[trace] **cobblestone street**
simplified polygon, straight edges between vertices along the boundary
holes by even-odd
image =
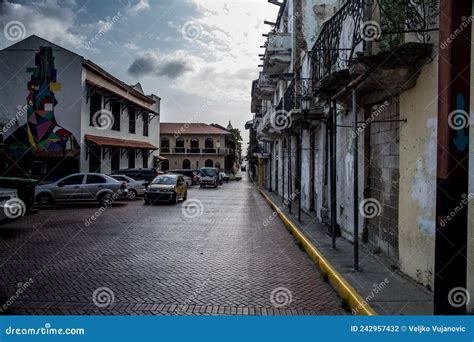
[[[15,314],[126,314],[247,315],[344,314],[341,299],[323,278],[306,254],[300,249],[279,219],[273,216],[270,208],[251,183],[245,179],[240,182],[231,182],[216,189],[201,189],[195,186],[189,190],[188,200],[177,205],[164,204],[148,206],[140,199],[130,202],[120,202],[100,213],[96,203],[71,205],[40,209],[38,213],[28,215],[14,223],[0,226],[1,280],[1,301],[8,304],[2,313]],[[96,213],[100,216],[89,224],[85,221]]]

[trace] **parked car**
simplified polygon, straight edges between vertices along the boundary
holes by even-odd
[[[125,175],[132,178],[133,179],[139,181],[143,181],[147,182],[147,184],[151,182],[155,177],[161,174],[165,173],[154,168],[130,168],[128,169],[123,169],[112,172],[111,175]]]
[[[198,176],[199,170],[187,169],[171,169],[166,172],[183,175],[188,177],[191,178],[192,182],[192,185],[200,183],[199,182],[199,178]]]
[[[128,193],[128,199],[132,200],[136,198],[138,196],[143,196],[145,193],[145,189],[148,182],[141,180],[143,181],[138,181],[128,176],[124,175],[117,175],[113,174],[115,175],[111,175],[111,177],[121,182],[125,182],[127,183]]]
[[[61,201],[97,201],[102,205],[106,205],[116,199],[128,198],[127,182],[121,182],[107,175],[99,173],[77,173],[64,177],[56,182],[37,186],[36,189],[35,199],[38,204],[45,205]]]
[[[230,178],[229,175],[225,174],[227,173],[221,172],[220,175],[221,180],[224,182],[228,183]]]
[[[182,176],[186,184],[186,185],[188,188],[192,186],[193,184],[193,182],[191,178],[187,176],[177,173],[173,172],[169,172],[166,174],[174,174]]]
[[[183,176],[174,174],[164,174],[156,177],[147,187],[145,193],[144,200],[145,204],[150,204],[155,202],[164,201],[169,201],[176,204],[181,199],[186,202],[187,196],[187,187],[185,182]]]
[[[35,188],[39,182],[35,180],[27,178],[9,177],[0,177],[0,188],[15,189],[17,192],[18,197],[22,200],[26,207],[26,211],[28,211],[32,208],[34,204],[35,194]]]
[[[22,200],[18,196],[17,190],[15,189],[0,188],[0,224],[9,220],[14,220],[18,219],[24,215],[26,211],[26,206]]]
[[[217,187],[219,183],[219,179],[218,172],[216,168],[204,167],[200,169],[200,187],[202,188],[208,186],[212,186],[215,188]]]

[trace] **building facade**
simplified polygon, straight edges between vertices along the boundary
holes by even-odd
[[[215,167],[223,171],[230,172],[234,169],[235,145],[233,141],[231,133],[221,126],[201,123],[161,123],[161,148],[160,153],[168,159],[162,165],[162,170],[175,169],[197,169],[203,167]]]
[[[9,80],[6,87],[0,92],[0,114],[4,144],[2,152],[6,161],[4,173],[11,174],[31,174],[43,179],[54,178],[74,172],[84,172],[89,171],[106,173],[123,168],[134,167],[150,167],[159,163],[162,159],[158,153],[159,144],[160,98],[155,95],[145,95],[140,85],[128,85],[113,76],[91,61],[61,47],[36,36],[31,36],[0,51],[0,77],[5,80]]]
[[[391,265],[431,291],[438,287],[440,301],[448,308],[447,293],[456,285],[474,291],[474,275],[468,255],[474,254],[474,246],[467,238],[474,230],[472,219],[463,223],[465,230],[452,238],[460,246],[457,257],[452,251],[453,263],[446,258],[449,241],[440,247],[445,239],[440,231],[440,196],[450,188],[459,188],[455,179],[448,189],[440,190],[439,146],[439,99],[443,93],[440,52],[448,49],[453,36],[445,35],[440,39],[439,30],[447,27],[440,24],[439,2],[433,0],[407,1],[361,1],[288,0],[282,2],[268,1],[280,7],[278,16],[269,33],[261,56],[262,66],[259,76],[252,84],[252,124],[247,125],[257,139],[252,156],[257,156],[255,175],[263,186],[285,198],[293,198],[296,191],[299,195],[294,206],[315,216],[319,222],[328,225],[328,230],[358,244],[366,244],[374,253],[383,255]],[[458,35],[472,36],[470,9],[464,8],[464,19],[460,16],[451,29]],[[472,113],[472,103],[465,93],[463,100],[458,102],[457,113]],[[471,45],[467,43],[462,54],[472,60]],[[452,268],[449,278],[458,279],[447,281],[438,275]],[[463,175],[471,190],[474,178]],[[436,264],[435,260],[445,260],[449,267]],[[472,84],[472,72],[463,78]],[[458,164],[467,163],[467,158],[458,158]],[[458,212],[455,203],[446,207]],[[474,304],[471,300],[466,309],[472,309]],[[471,194],[465,186],[464,195]],[[463,144],[455,140],[456,148]],[[468,217],[466,213],[456,217]]]

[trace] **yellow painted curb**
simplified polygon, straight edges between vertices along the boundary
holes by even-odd
[[[303,247],[312,260],[318,265],[322,273],[327,274],[330,283],[342,298],[346,300],[353,313],[360,315],[378,315],[373,309],[351,285],[345,279],[304,235],[298,228],[281,210],[270,198],[264,191],[258,189],[261,194],[269,204],[271,208],[277,212],[280,218],[287,228],[299,242],[300,241]]]

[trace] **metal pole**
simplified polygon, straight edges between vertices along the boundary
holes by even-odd
[[[353,197],[353,203],[354,237],[354,270],[359,270],[359,212],[358,205],[359,207],[358,194],[359,193],[358,184],[359,171],[358,168],[358,140],[357,131],[358,127],[356,101],[356,89],[352,89],[352,101],[353,123],[354,155],[353,178],[353,188],[354,192]]]
[[[273,143],[274,142],[270,143],[270,152],[268,157],[269,161],[269,192],[272,192],[272,167],[273,147]]]
[[[292,191],[292,184],[291,177],[292,179],[291,156],[291,135],[289,131],[288,132],[288,159],[289,163],[288,174],[288,206],[290,214],[292,211],[292,202],[290,199],[290,195]]]
[[[337,128],[336,109],[335,102],[334,100],[332,106],[331,142],[330,148],[331,152],[331,191],[331,230],[332,244],[332,248],[336,249],[336,231],[337,221],[336,214],[337,216],[336,187],[336,140]]]
[[[303,132],[303,124],[304,123],[300,122],[300,127],[298,155],[298,168],[299,170],[297,174],[298,174],[298,192],[299,190],[298,197],[298,221],[301,221],[301,191],[302,185],[301,187],[302,169],[302,144],[303,140],[302,136]]]
[[[284,146],[281,146],[282,154],[282,159],[281,163],[282,167],[282,204],[284,204],[285,198],[285,181],[284,183],[285,175],[285,169],[284,164],[285,166],[284,151]],[[284,139],[283,137],[282,142],[283,144]]]

